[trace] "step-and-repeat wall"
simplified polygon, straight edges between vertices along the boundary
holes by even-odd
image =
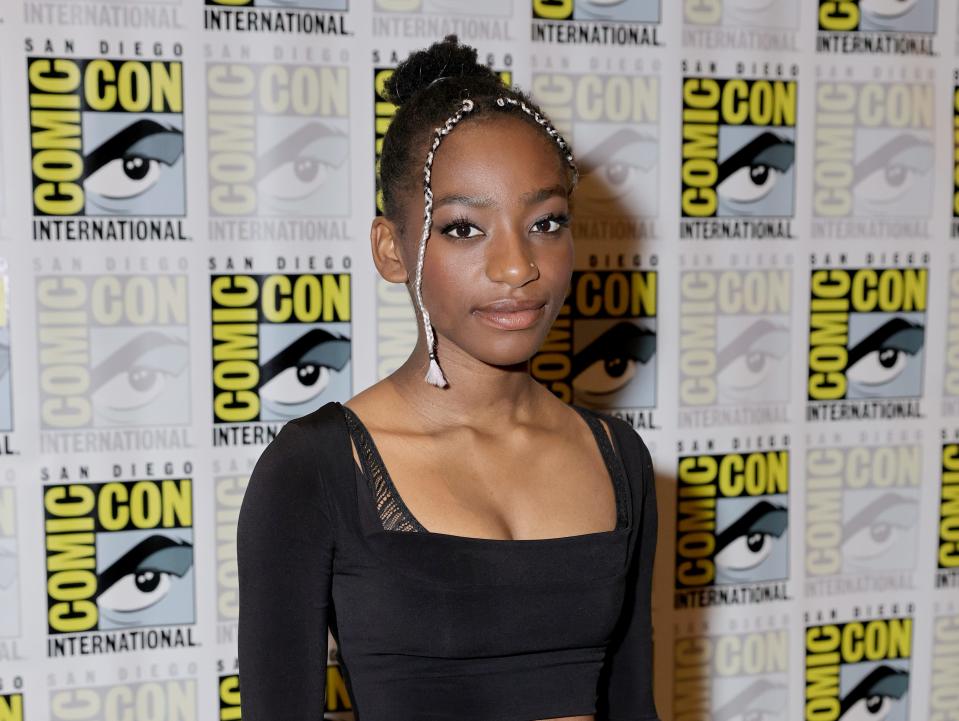
[[[656,458],[661,526],[654,590],[657,701],[664,720],[954,720],[959,706],[959,277],[959,33],[954,2],[928,0],[10,0],[0,12],[0,721],[239,719],[235,521],[252,465],[285,421],[369,386],[405,360],[417,332],[406,290],[378,279],[369,256],[368,227],[377,210],[376,159],[395,108],[381,97],[384,81],[407,53],[455,32],[509,82],[530,90],[573,144],[584,174],[575,202],[576,269],[568,302],[531,370],[557,396],[619,415],[641,432]],[[330,718],[350,718],[351,704],[331,645],[327,703]],[[311,352],[323,343],[338,349],[321,363]]]

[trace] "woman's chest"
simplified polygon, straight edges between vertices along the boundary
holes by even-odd
[[[625,584],[626,529],[576,538],[529,542],[479,542],[433,534],[378,531],[334,562],[332,595],[343,648],[364,652],[461,659],[552,651],[557,649],[604,647],[611,636],[623,604]]]

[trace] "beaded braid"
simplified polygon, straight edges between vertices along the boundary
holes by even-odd
[[[415,296],[423,321],[429,358],[429,366],[425,379],[429,384],[442,388],[448,386],[448,382],[437,361],[435,346],[435,338],[429,314],[424,305],[421,292],[426,243],[431,232],[432,222],[433,195],[431,187],[431,169],[436,151],[443,137],[448,135],[465,114],[473,110],[474,104],[472,100],[467,98],[462,101],[460,108],[449,117],[441,127],[435,128],[433,140],[424,165],[424,224],[418,250],[415,284]],[[500,97],[495,100],[498,107],[505,108],[508,104],[518,107],[533,118],[558,144],[564,153],[566,159],[573,172],[573,186],[578,182],[578,171],[568,144],[561,134],[551,125],[549,121],[522,101],[507,97]]]

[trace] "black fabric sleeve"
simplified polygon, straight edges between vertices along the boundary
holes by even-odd
[[[324,714],[330,596],[334,536],[327,494],[318,470],[314,450],[305,433],[294,421],[287,424],[265,450],[254,468],[241,505],[237,529],[237,551],[239,594],[238,653],[242,718],[246,721],[320,721]]]
[[[653,566],[656,548],[658,519],[654,475],[650,453],[645,445],[633,429],[627,426],[630,447],[622,449],[626,466],[631,475],[638,474],[639,480],[631,479],[631,487],[642,492],[634,492],[633,511],[635,522],[639,523],[638,533],[628,572],[623,610],[610,645],[601,678],[597,720],[602,721],[658,721],[653,692],[653,657],[651,611],[651,593]]]

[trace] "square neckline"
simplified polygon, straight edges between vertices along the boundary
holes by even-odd
[[[378,530],[390,537],[404,536],[432,538],[448,542],[460,542],[472,544],[511,544],[528,547],[538,544],[564,544],[579,541],[596,541],[616,538],[628,533],[632,529],[633,521],[628,496],[629,492],[622,452],[611,426],[609,435],[594,410],[572,403],[567,403],[587,424],[598,447],[614,491],[617,523],[613,529],[571,535],[540,538],[493,538],[469,536],[430,531],[415,518],[395,486],[369,430],[355,412],[344,404],[337,402],[343,415],[351,441],[357,445],[359,462],[351,456],[355,472],[359,473],[371,492],[375,504],[374,513],[379,524]],[[401,515],[400,522],[408,522],[411,528],[405,529],[384,527],[378,499],[385,496],[387,502],[395,505],[394,513]],[[380,471],[382,486],[378,494],[376,486],[376,471]]]

